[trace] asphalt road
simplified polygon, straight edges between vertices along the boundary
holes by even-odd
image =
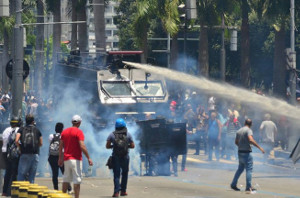
[[[178,177],[172,176],[165,177],[163,176],[129,176],[128,187],[128,197],[137,198],[178,198],[203,198],[228,197],[237,198],[246,197],[277,198],[281,197],[296,198],[300,198],[300,164],[294,166],[289,159],[272,159],[265,163],[262,162],[262,155],[254,152],[254,167],[252,185],[257,188],[257,192],[249,195],[245,193],[245,174],[242,175],[237,186],[243,190],[239,192],[232,191],[229,187],[238,164],[235,160],[230,161],[221,159],[219,162],[215,161],[210,162],[205,160],[207,157],[203,155],[198,156],[189,154],[187,160],[186,172],[178,171]],[[81,186],[81,190],[80,197],[84,198],[103,197],[111,197],[113,190],[113,185],[112,174],[107,170],[96,170],[108,173],[98,177],[85,177]],[[52,189],[51,178],[42,177],[36,178],[36,182],[41,185],[45,185]]]

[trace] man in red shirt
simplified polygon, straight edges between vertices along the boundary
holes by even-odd
[[[82,120],[79,115],[74,115],[72,119],[72,127],[66,129],[62,132],[61,137],[59,152],[59,160],[58,162],[60,166],[64,165],[63,185],[62,188],[64,193],[66,193],[71,181],[74,185],[75,198],[79,198],[81,179],[82,181],[82,152],[84,153],[88,160],[89,165],[92,167],[93,163],[89,156],[87,149],[84,143],[84,136],[83,132],[79,128]]]

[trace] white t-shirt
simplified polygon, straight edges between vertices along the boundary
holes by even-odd
[[[274,134],[277,130],[277,128],[274,122],[269,120],[268,120],[261,122],[260,130],[262,130],[262,138],[263,142],[274,142],[275,140]]]
[[[19,127],[13,128],[11,126],[9,127],[8,127],[3,131],[2,138],[3,139],[2,152],[6,152],[7,151],[7,147],[8,139],[14,129],[15,129],[15,133],[16,132],[19,130]]]

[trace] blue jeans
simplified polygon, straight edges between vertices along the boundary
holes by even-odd
[[[17,180],[20,181],[29,181],[30,183],[34,183],[34,181],[38,164],[39,160],[39,155],[37,154],[21,154],[19,162],[18,171],[18,175]]]
[[[128,177],[129,165],[129,156],[121,157],[117,156],[113,156],[113,164],[114,182],[114,193],[118,193],[119,191],[126,192],[127,186]],[[120,178],[121,172],[122,170],[122,174],[121,185],[120,184]]]
[[[208,159],[211,160],[212,160],[213,150],[215,151],[215,156],[218,161],[220,157],[219,152],[220,148],[219,144],[220,144],[219,140],[216,138],[208,138]]]
[[[239,151],[238,155],[239,161],[239,165],[232,182],[231,185],[232,186],[236,186],[239,178],[245,168],[246,170],[246,190],[249,190],[251,187],[252,174],[253,166],[253,158],[250,152],[248,153],[240,153]]]

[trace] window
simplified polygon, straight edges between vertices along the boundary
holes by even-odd
[[[113,81],[115,82],[110,82],[104,81],[106,82],[102,82],[102,86],[105,90],[108,93],[112,96],[130,96],[131,98],[131,91],[130,87],[129,82],[119,82]]]
[[[138,96],[162,96],[160,97],[164,96],[163,88],[161,82],[154,82],[148,81],[146,85],[146,81],[135,81],[135,84],[132,86],[136,89],[137,95]]]
[[[111,25],[112,23],[112,18],[106,18],[108,19],[104,19],[106,20],[106,24]]]
[[[112,30],[106,30],[105,32],[107,37],[112,36]]]
[[[118,46],[118,42],[113,42],[113,48],[118,48],[119,44]]]
[[[112,13],[113,9],[112,6],[109,5],[105,7],[105,13]]]

